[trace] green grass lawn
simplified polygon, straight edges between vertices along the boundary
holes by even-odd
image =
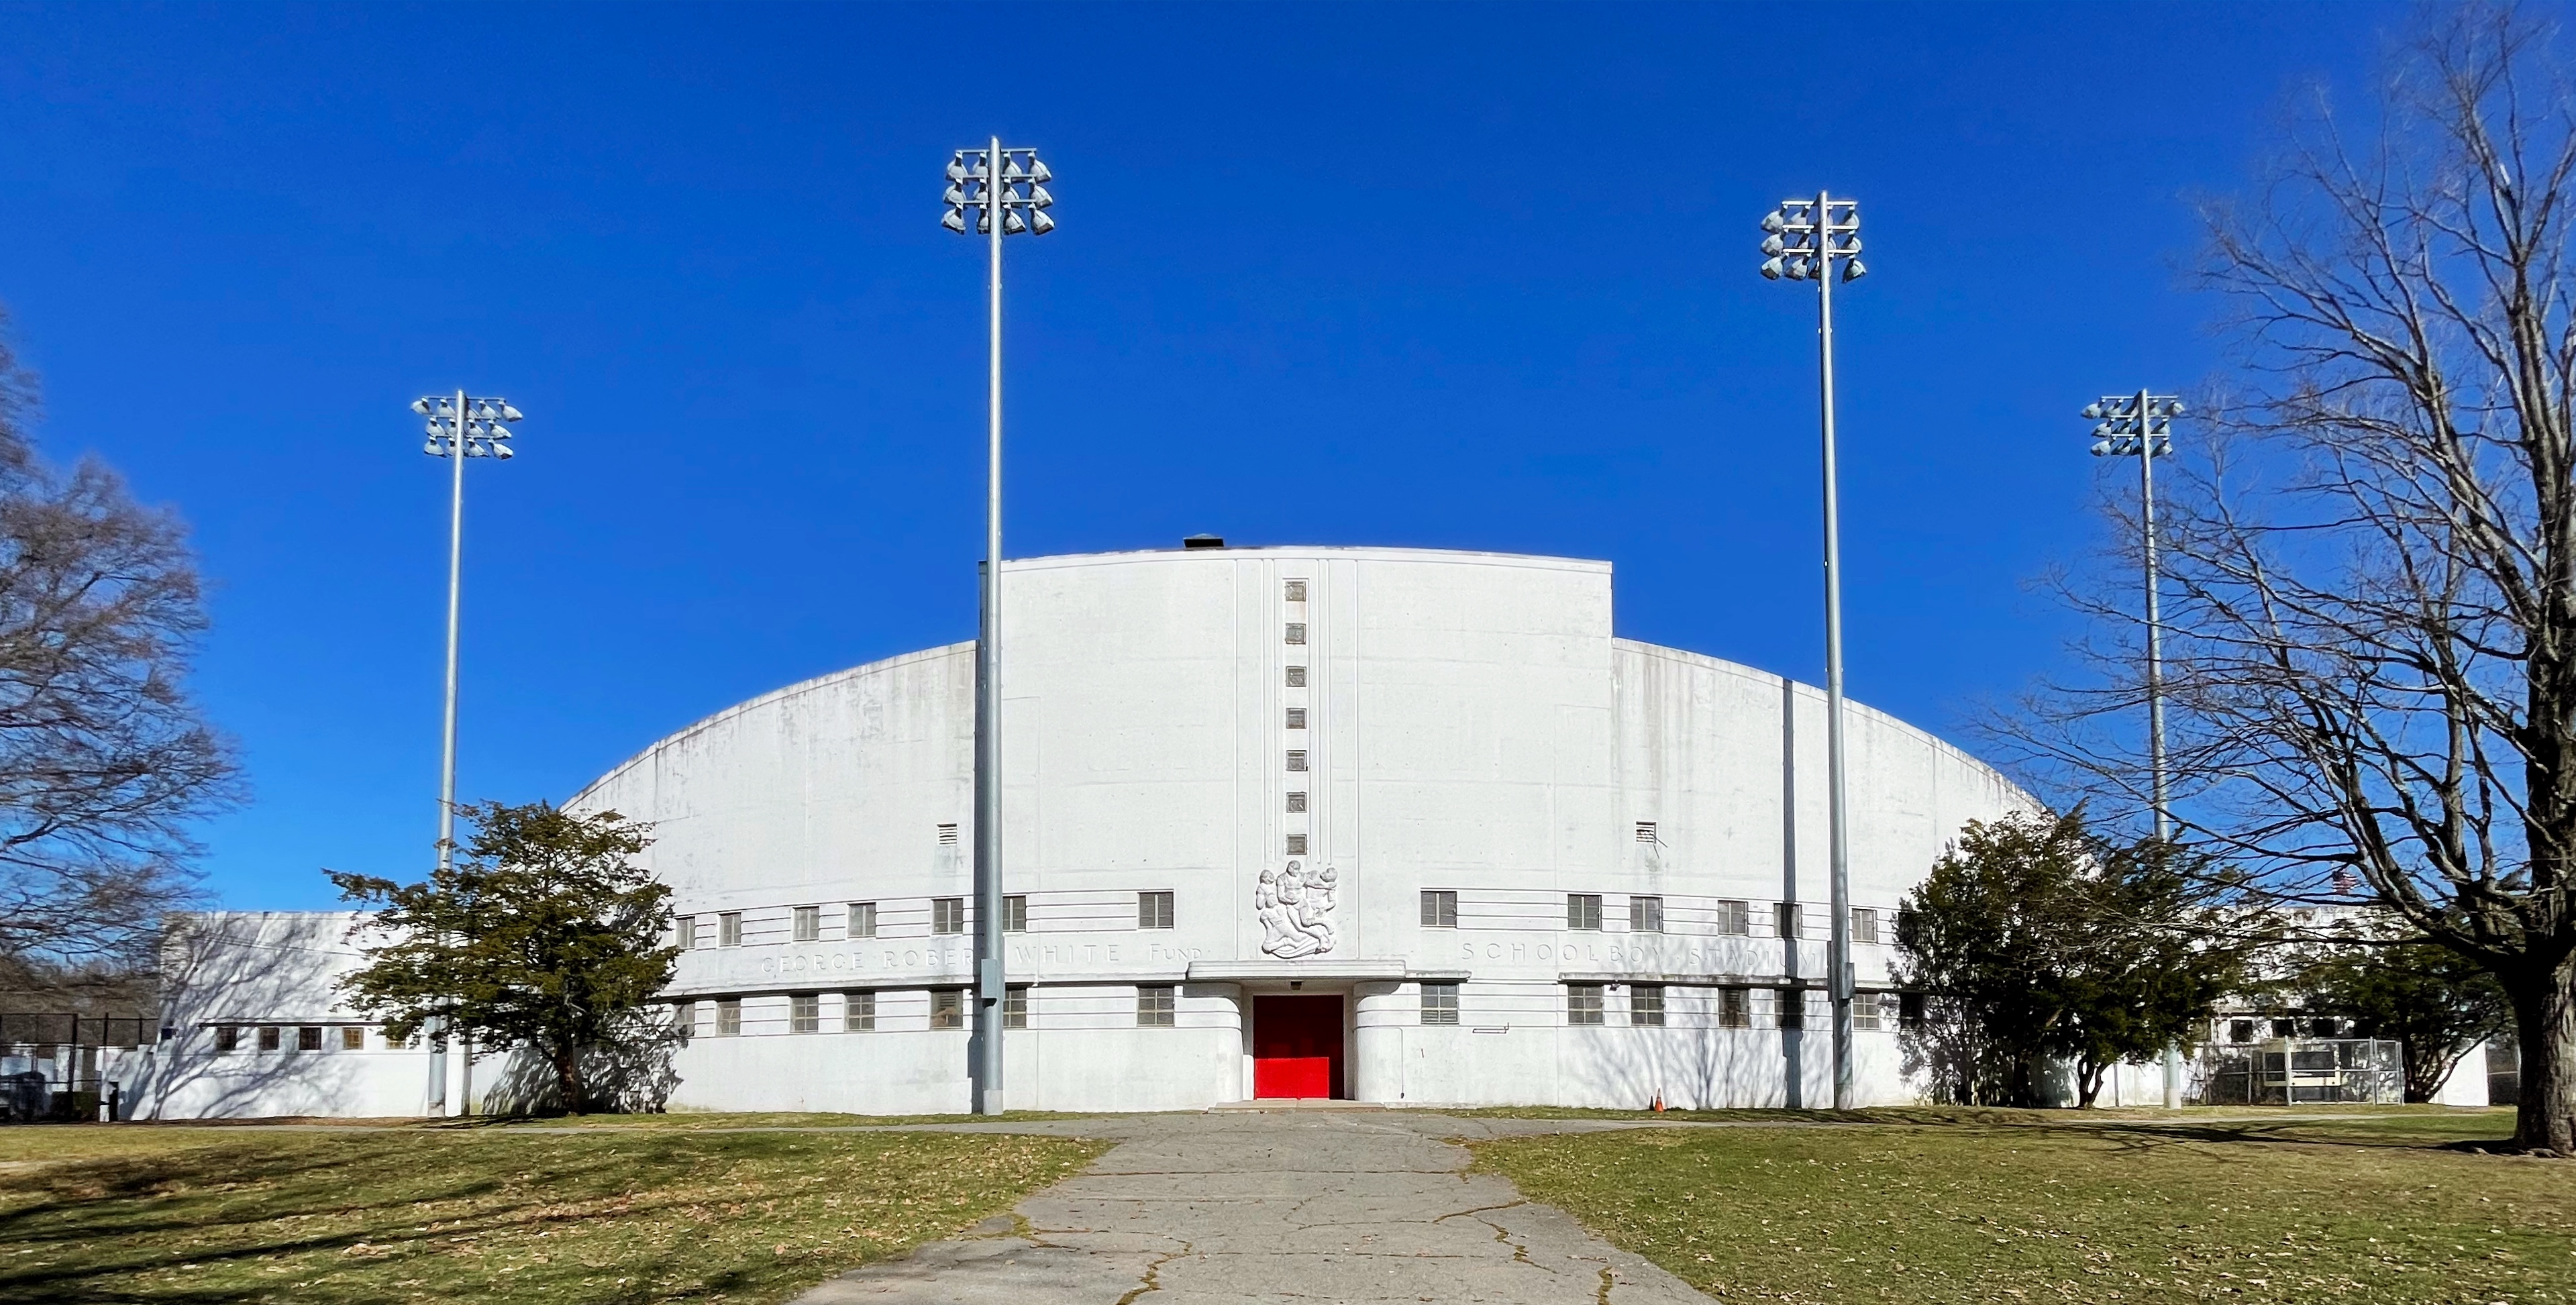
[[[2511,1111],[2409,1112],[2306,1119],[2177,1116],[2086,1119],[2059,1112],[1773,1128],[1627,1130],[1475,1143],[1478,1162],[1722,1301],[1863,1302],[2173,1301],[2576,1302],[2576,1163],[2471,1154],[2462,1147],[2511,1135]]]
[[[556,1135],[412,1128],[372,1132],[314,1132],[114,1125],[0,1128],[0,1301],[103,1302],[521,1302],[778,1301],[834,1273],[950,1234],[1077,1170],[1106,1144],[1009,1135],[729,1133],[677,1130]]]

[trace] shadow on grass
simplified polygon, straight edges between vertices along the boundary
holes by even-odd
[[[266,1299],[398,1300],[445,1288],[481,1300],[489,1272],[477,1239],[503,1232],[515,1237],[603,1218],[704,1222],[708,1202],[655,1186],[699,1178],[767,1147],[736,1141],[717,1154],[677,1136],[643,1144],[545,1146],[537,1139],[488,1142],[465,1138],[427,1143],[417,1138],[317,1138],[286,1145],[205,1147],[37,1171],[0,1192],[0,1240],[19,1254],[0,1262],[0,1298],[91,1305],[145,1301],[227,1302]],[[509,1298],[634,1302],[760,1286],[777,1275],[715,1263],[685,1232],[653,1254],[631,1237],[615,1245],[613,1266],[586,1263],[588,1256],[512,1269]],[[328,1293],[292,1280],[402,1261],[409,1283],[336,1280]],[[291,1278],[279,1276],[281,1257],[328,1256],[291,1267]],[[598,1282],[602,1271],[613,1272],[623,1287]]]

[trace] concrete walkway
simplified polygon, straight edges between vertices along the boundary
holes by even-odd
[[[968,1130],[1115,1138],[1119,1143],[1080,1175],[1025,1199],[1009,1219],[996,1218],[957,1240],[925,1245],[904,1259],[866,1266],[798,1296],[796,1305],[1208,1305],[1218,1302],[1501,1302],[1555,1305],[1709,1305],[1705,1298],[1660,1269],[1593,1236],[1558,1209],[1526,1201],[1498,1175],[1465,1173],[1471,1157],[1456,1139],[1636,1126],[1621,1122],[1461,1119],[1410,1113],[1285,1110],[951,1126]]]

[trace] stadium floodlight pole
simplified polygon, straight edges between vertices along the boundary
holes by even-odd
[[[441,786],[439,809],[438,868],[445,872],[453,865],[458,702],[464,462],[473,456],[506,460],[512,456],[508,426],[524,416],[504,399],[493,397],[474,399],[460,389],[451,395],[425,396],[414,401],[410,409],[426,419],[424,454],[451,459],[451,505]],[[445,1107],[444,1020],[430,1036],[438,1050],[431,1055],[432,1105]],[[464,1081],[460,1104],[464,1113],[471,1113],[471,1045],[464,1049]]]
[[[1005,987],[999,762],[1000,723],[999,642],[1001,618],[999,568],[1002,554],[1002,280],[1004,236],[1049,233],[1056,224],[1045,211],[1054,201],[1045,186],[1052,174],[1033,149],[1003,147],[996,135],[985,148],[956,150],[946,171],[944,228],[964,235],[972,212],[973,231],[989,238],[988,464],[986,554],[981,573],[976,677],[974,886],[976,930],[976,1018],[970,1051],[973,1109],[994,1116],[1003,1112],[1003,1032]]]
[[[1832,911],[1827,982],[1833,1013],[1834,1107],[1851,1109],[1854,1092],[1854,968],[1851,957],[1838,508],[1831,291],[1836,280],[1852,281],[1864,276],[1856,201],[1820,192],[1812,198],[1791,198],[1762,219],[1761,274],[1767,279],[1812,280],[1818,287],[1820,366],[1830,874]]]
[[[2082,410],[2082,417],[2097,421],[2091,453],[2096,457],[2136,456],[2140,470],[2142,550],[2145,603],[2145,660],[2154,836],[2160,845],[2171,838],[2161,674],[2160,570],[2155,539],[2153,460],[2171,454],[2171,422],[2186,410],[2177,396],[2156,394],[2143,389],[2131,395],[2107,395]],[[2181,1046],[2168,1046],[2163,1059],[2163,1095],[2166,1108],[2180,1108],[2182,1096]]]
[[[2186,411],[2177,396],[2155,394],[2143,389],[2131,395],[2108,395],[2082,410],[2081,416],[2096,421],[2092,454],[2097,457],[2136,456],[2140,471],[2142,549],[2145,604],[2145,676],[2148,710],[2153,822],[2155,838],[2162,843],[2171,837],[2161,669],[2160,574],[2155,533],[2153,459],[2171,455],[2171,422]]]

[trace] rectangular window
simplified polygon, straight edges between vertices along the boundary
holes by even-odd
[[[340,1049],[354,1051],[363,1050],[365,1046],[365,1029],[357,1026],[345,1026],[340,1029]]]
[[[2251,1019],[2236,1019],[2229,1022],[2229,1041],[2234,1044],[2250,1044],[2256,1041],[2256,1021]],[[229,1049],[223,1047],[219,1045],[219,1049]]]
[[[1006,932],[1027,932],[1027,899],[1025,895],[1009,895],[1004,898],[1004,917],[1003,924]]]
[[[1422,926],[1436,928],[1458,928],[1457,893],[1453,890],[1423,890],[1420,895],[1420,913]]]
[[[1716,931],[1723,935],[1746,935],[1749,931],[1749,903],[1742,901],[1721,901],[1716,904],[1715,915]]]
[[[1028,1027],[1028,988],[1024,986],[1012,986],[1006,988],[1003,1004],[1003,1027],[1007,1029],[1024,1029]]]
[[[1175,988],[1171,985],[1144,985],[1137,988],[1137,1024],[1142,1027],[1172,1027],[1175,1023]]]
[[[239,1027],[226,1025],[215,1027],[215,1050],[219,1053],[230,1053],[239,1050]],[[2241,1040],[2250,1041],[2250,1037]],[[2250,1032],[2250,1022],[2247,1026]]]
[[[684,1038],[695,1036],[698,1030],[698,1003],[691,1001],[678,1002],[674,1007],[674,1027]]]
[[[693,948],[695,944],[695,918],[691,915],[678,915],[673,920],[673,945],[684,950]]]
[[[1925,993],[1908,991],[1900,994],[1898,1016],[1900,1027],[1918,1029],[1926,1025]]]
[[[1285,711],[1285,728],[1301,730],[1307,728],[1307,709],[1303,707],[1287,707]]]
[[[964,991],[957,989],[938,989],[931,992],[930,1027],[935,1030],[956,1030],[964,1027]]]
[[[819,908],[814,906],[799,906],[792,909],[792,937],[795,942],[809,942],[818,941],[820,936]]]
[[[1302,749],[1286,751],[1286,770],[1292,773],[1303,773],[1308,770],[1307,751]]]
[[[933,898],[932,907],[932,930],[934,934],[956,935],[965,933],[965,913],[962,897]]]
[[[1775,1009],[1779,1027],[1783,1029],[1800,1029],[1804,1028],[1805,994],[1801,989],[1779,989],[1775,995]]]
[[[720,947],[736,947],[741,945],[742,937],[742,916],[739,911],[719,913],[719,937],[718,942]]]
[[[1568,894],[1566,901],[1566,927],[1570,929],[1596,931],[1602,929],[1602,897],[1598,894]]]
[[[302,1052],[317,1052],[323,1049],[323,1029],[318,1026],[300,1026],[297,1031],[297,1051]]]
[[[1872,908],[1851,908],[1850,940],[1856,944],[1877,944],[1880,940],[1880,912]]]
[[[847,910],[847,935],[852,938],[874,937],[878,934],[877,906],[875,902],[849,903]]]
[[[1307,643],[1307,625],[1302,622],[1290,622],[1285,626],[1285,644],[1301,646]]]
[[[1307,601],[1306,586],[1306,580],[1289,580],[1284,583],[1285,601],[1301,603]]]
[[[415,1046],[417,1042],[417,1036],[410,1039],[397,1039],[389,1029],[382,1034],[383,1047],[390,1050],[401,1049],[407,1050]]]
[[[818,1032],[820,1019],[820,995],[808,993],[790,996],[790,1032],[798,1034],[808,1034]]]
[[[275,1026],[260,1026],[257,1033],[257,1050],[264,1052],[274,1052],[281,1050],[281,1029]]]
[[[1421,1023],[1425,1025],[1455,1025],[1459,1023],[1459,984],[1426,982],[1421,985]]]
[[[1174,894],[1169,891],[1147,891],[1138,893],[1138,928],[1169,929],[1174,927]]]
[[[1656,821],[1639,821],[1634,823],[1634,842],[1651,845],[1659,843]]]
[[[1631,1024],[1637,1026],[1663,1026],[1666,1021],[1666,988],[1659,984],[1631,984],[1629,1008]]]
[[[2273,1019],[2271,1023],[2271,1035],[2275,1038],[2290,1038],[2295,1036],[2294,1020],[2286,1019]]]
[[[849,1032],[873,1031],[876,1026],[876,993],[872,991],[843,993],[844,1013],[843,1029]]]
[[[1286,811],[1293,814],[1298,813],[1306,813],[1308,809],[1308,794],[1302,791],[1286,793]]]
[[[1721,1028],[1743,1029],[1751,1027],[1749,990],[1738,988],[1724,988],[1718,990],[1718,1023]]]
[[[942,846],[957,846],[960,842],[958,825],[954,823],[942,823],[937,825],[937,843]]]
[[[1307,854],[1307,835],[1302,833],[1286,834],[1286,855],[1295,856],[1302,856]]]
[[[1604,1023],[1603,986],[1596,983],[1573,983],[1567,985],[1567,1003],[1568,1023],[1572,1025],[1600,1025]]]
[[[739,1036],[742,1031],[742,1001],[738,998],[724,998],[716,1002],[716,1024],[715,1033],[720,1036]]]
[[[1795,939],[1800,937],[1799,919],[1800,915],[1798,904],[1793,902],[1780,902],[1775,904],[1775,931],[1778,937],[1785,939]]]
[[[1629,899],[1629,922],[1631,931],[1659,933],[1664,931],[1663,897],[1650,895],[1632,895]]]
[[[1852,998],[1852,1008],[1853,1026],[1855,1030],[1877,1030],[1881,1028],[1881,993],[1855,993]]]
[[[1285,670],[1285,687],[1294,688],[1308,687],[1307,668],[1303,666],[1287,666]]]

